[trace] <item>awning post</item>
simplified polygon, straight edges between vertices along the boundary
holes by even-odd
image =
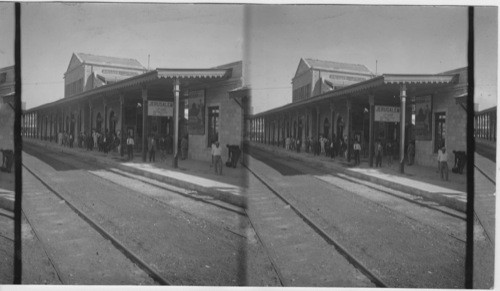
[[[178,167],[178,149],[179,127],[179,105],[180,85],[180,81],[177,77],[176,79],[175,77],[173,86],[174,100],[174,112],[173,116],[174,120],[174,136],[173,147],[174,145],[173,154],[174,152],[173,159],[173,167],[176,168]]]
[[[369,95],[369,144],[368,148],[369,158],[369,166],[373,168],[373,161],[374,155],[373,157],[374,151],[374,118],[375,114],[374,109],[374,95]],[[364,117],[363,119],[363,124],[364,122]]]
[[[142,158],[143,162],[146,162],[147,150],[147,114],[148,114],[147,110],[148,100],[147,102],[148,97],[147,90],[146,86],[142,86],[142,98],[143,102],[142,111],[142,121],[143,119],[142,126]]]
[[[406,84],[402,84],[400,87],[401,106],[400,111],[401,113],[400,130],[400,173],[404,173],[405,150],[405,123],[406,119],[405,115],[406,111]]]

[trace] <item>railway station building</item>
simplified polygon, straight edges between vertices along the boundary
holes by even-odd
[[[0,149],[14,150],[14,123],[15,115],[14,108],[15,88],[15,71],[14,66],[8,66],[10,67],[0,68]]]
[[[373,167],[374,147],[376,142],[380,142],[384,147],[389,142],[394,145],[394,155],[402,166],[401,170],[404,171],[402,160],[410,142],[415,146],[415,164],[430,166],[437,166],[437,152],[440,147],[445,146],[452,162],[452,151],[466,151],[467,97],[467,67],[431,74],[389,74],[375,75],[363,65],[308,59],[301,59],[292,82],[292,102],[283,106],[252,115],[249,135],[251,141],[284,148],[286,137],[301,140],[301,151],[305,150],[305,140],[317,139],[322,136],[329,140],[342,139],[346,144],[349,153],[355,140],[361,143],[363,155],[369,159],[369,164]]]
[[[211,143],[217,139],[223,147],[223,154],[227,154],[226,144],[242,146],[244,121],[250,95],[245,86],[241,61],[210,68],[189,69],[181,68],[159,68],[152,70],[147,70],[136,60],[77,53],[72,55],[65,77],[64,98],[24,111],[22,123],[25,137],[45,140],[55,142],[59,132],[71,133],[78,144],[79,134],[95,132],[115,134],[125,140],[129,135],[135,139],[135,151],[141,151],[143,160],[146,160],[147,138],[151,136],[157,138],[169,136],[173,139],[175,156],[180,139],[186,136],[189,141],[188,158],[211,161]],[[174,165],[178,165],[175,157]]]

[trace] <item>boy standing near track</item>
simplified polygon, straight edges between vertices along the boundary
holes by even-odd
[[[438,153],[438,160],[440,167],[440,171],[441,179],[444,180],[448,181],[448,164],[447,166],[448,155],[446,152],[446,151],[445,147],[442,147],[441,152]]]
[[[128,160],[132,160],[133,158],[133,154],[134,140],[130,134],[129,137],[127,139],[127,146]]]
[[[215,145],[212,149],[212,155],[214,159],[215,169],[216,174],[221,175],[222,175],[222,163],[221,152],[221,148],[218,141],[217,142],[216,140]]]

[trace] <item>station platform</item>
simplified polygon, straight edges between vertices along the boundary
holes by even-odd
[[[448,163],[450,168],[448,181],[441,180],[436,161],[436,167],[427,167],[416,165],[409,166],[405,165],[404,174],[400,173],[399,163],[395,160],[389,166],[384,158],[381,168],[369,167],[368,158],[361,158],[361,163],[357,166],[353,166],[353,160],[350,164],[344,157],[339,157],[332,159],[323,155],[315,156],[311,153],[297,152],[274,146],[264,145],[252,142],[251,147],[259,148],[282,156],[296,159],[310,164],[319,166],[357,178],[365,180],[385,186],[389,188],[409,193],[462,212],[466,211],[467,196],[466,191],[466,173],[460,174],[456,174],[451,172],[452,163]]]
[[[0,171],[0,208],[5,209],[10,211],[14,211],[14,197],[15,181],[14,166],[10,173]]]
[[[227,167],[223,165],[222,175],[215,175],[215,169],[207,162],[189,159],[183,160],[179,159],[177,168],[173,168],[173,160],[172,155],[167,155],[164,160],[161,160],[159,152],[156,152],[156,162],[143,162],[141,153],[134,153],[134,159],[128,160],[126,155],[122,156],[116,151],[112,151],[107,154],[96,150],[90,151],[76,147],[71,148],[62,146],[55,143],[25,138],[23,142],[35,145],[39,147],[45,147],[57,151],[72,154],[99,164],[107,168],[116,169],[150,178],[179,187],[199,192],[202,195],[207,195],[219,200],[241,207],[246,207],[246,202],[244,191],[246,184],[246,169],[240,165],[235,168]],[[227,157],[223,157],[224,162]]]
[[[142,161],[142,157],[136,153],[134,159],[129,162],[125,156],[121,157],[117,151],[106,154],[96,151],[88,151],[84,149],[63,147],[56,144],[44,141],[29,139],[24,139],[24,142],[50,148],[63,152],[71,153],[96,162],[110,168],[114,168],[151,178],[208,195],[220,200],[242,207],[246,205],[245,193],[247,169],[240,165],[236,168],[223,167],[223,176],[216,175],[213,167],[210,166],[210,162],[206,162],[187,159],[178,161],[178,168],[173,168],[172,155],[167,155],[165,160],[161,161],[158,152],[156,162],[152,163]],[[395,160],[391,166],[384,160],[381,168],[370,168],[367,159],[361,159],[361,165],[353,167],[343,158],[332,159],[324,156],[315,156],[310,153],[288,151],[282,148],[254,143],[250,145],[279,155],[286,156],[343,173],[347,175],[377,183],[393,189],[413,194],[465,213],[467,199],[466,190],[466,174],[456,174],[449,171],[449,181],[442,181],[436,168],[414,165],[405,167],[405,174],[400,174],[399,165]],[[476,183],[476,207],[485,208],[477,211],[479,213],[486,213],[491,219],[482,218],[486,221],[491,221],[494,225],[494,203],[490,203],[495,191],[495,185],[491,183],[483,188],[484,183]],[[486,170],[491,177],[495,177],[496,172],[495,163],[476,154],[476,164],[481,162],[481,168]],[[226,157],[222,157],[224,162]]]

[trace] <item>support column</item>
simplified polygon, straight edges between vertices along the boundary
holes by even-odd
[[[93,126],[92,122],[93,118],[92,105],[90,101],[89,102],[89,134],[92,134]]]
[[[40,124],[39,113],[37,112],[35,113],[36,127],[36,138],[39,139],[40,139]]]
[[[401,106],[400,110],[401,114],[400,129],[401,134],[400,135],[400,172],[404,174],[404,165],[405,157],[404,152],[405,148],[405,126],[406,116],[405,118],[406,112],[406,84],[402,84],[400,87]]]
[[[103,133],[106,134],[107,130],[107,103],[105,99],[105,97],[103,97],[103,101],[104,115],[104,129]]]
[[[148,98],[147,89],[144,85],[142,88],[142,100],[143,102],[142,111],[142,158],[143,162],[146,162],[147,150],[147,106],[148,104],[147,100]]]
[[[330,104],[330,132],[331,142],[333,141],[334,133],[334,127],[335,123],[334,120],[334,106],[332,101]]]
[[[119,97],[120,105],[120,134],[118,137],[120,140],[120,155],[122,158],[124,154],[124,150],[125,144],[123,143],[124,139],[124,136],[126,139],[127,135],[124,129],[124,95],[122,94],[121,93]]]
[[[267,145],[268,138],[267,137],[268,130],[267,129],[268,124],[267,123],[267,118],[264,117],[263,119],[264,127],[264,144]]]
[[[493,125],[492,118],[493,114],[491,113],[488,114],[489,125],[488,140],[492,141]]]
[[[174,99],[174,140],[173,144],[174,148],[173,155],[173,167],[176,168],[178,167],[178,149],[179,127],[179,105],[180,85],[180,81],[178,78],[174,79],[173,87]]]
[[[263,117],[261,118],[262,134],[262,144],[265,144],[265,118]]]
[[[374,113],[374,96],[370,94],[369,99],[369,145],[368,149],[369,153],[369,167],[373,167],[374,140]]]
[[[277,143],[276,145],[279,149],[280,145],[280,117],[281,116],[277,115],[276,120],[276,128],[277,134],[276,132],[277,138]]]
[[[317,112],[316,121],[316,139],[319,143],[320,127],[320,108],[318,107],[316,107],[316,114]]]
[[[295,140],[299,139],[300,138],[299,133],[299,112],[296,112],[296,119],[295,117],[296,125]]]
[[[351,161],[352,145],[351,135],[352,127],[352,123],[351,104],[351,100],[349,99],[346,100],[347,114],[348,125],[347,128],[348,133],[347,148],[347,156],[348,154],[347,161],[349,162]]]

